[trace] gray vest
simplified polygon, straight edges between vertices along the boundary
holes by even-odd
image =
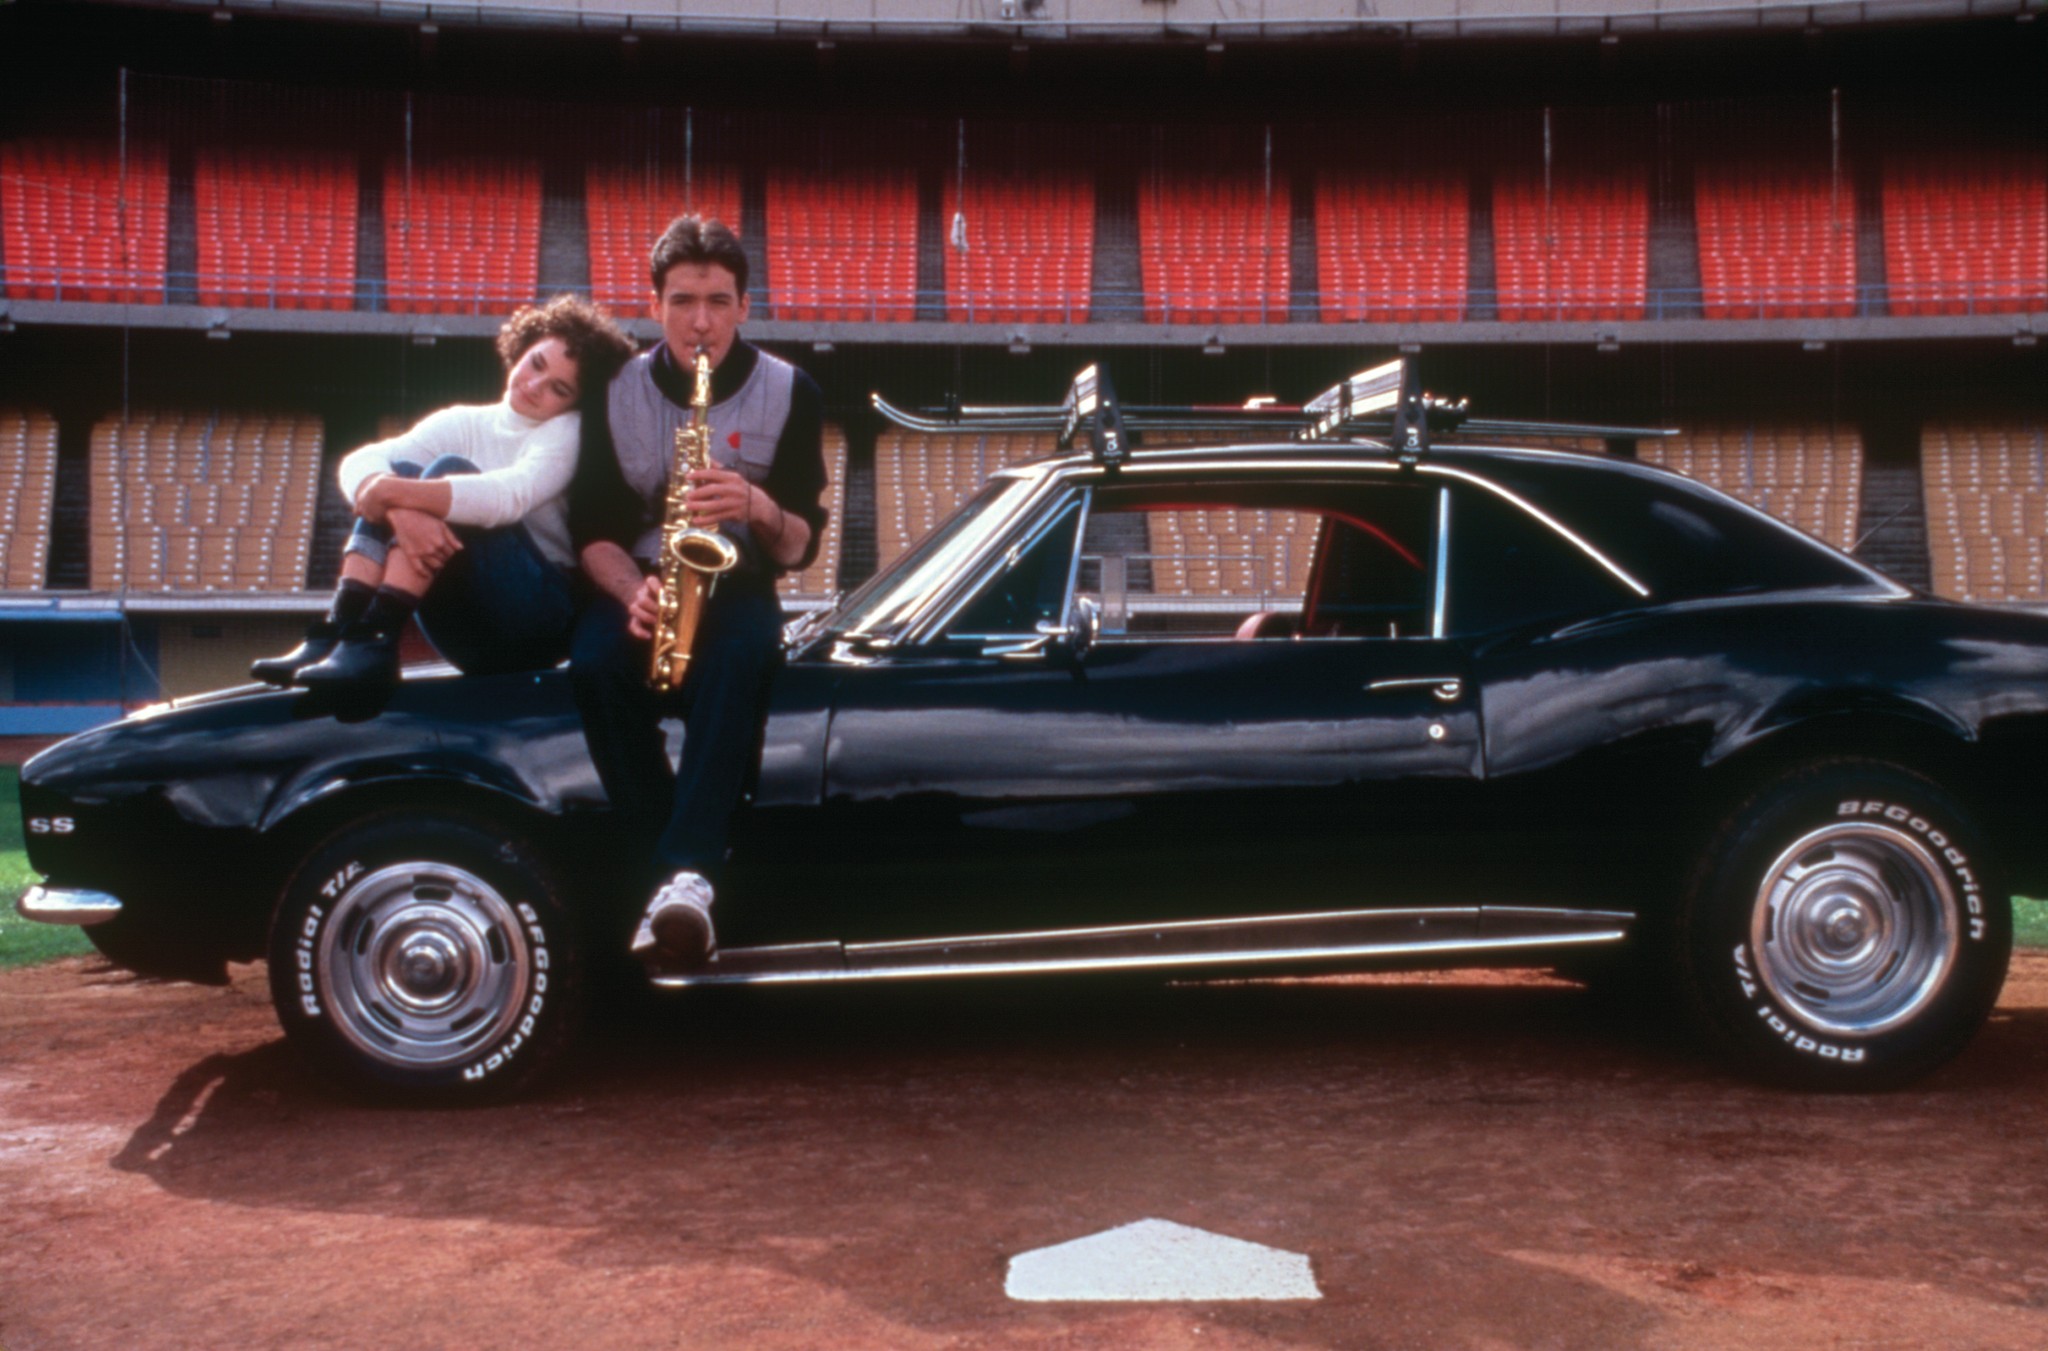
[[[630,550],[637,559],[650,563],[658,558],[661,517],[676,431],[688,424],[690,409],[671,402],[654,383],[653,368],[661,348],[657,346],[631,360],[609,387],[610,426],[623,478],[646,506],[645,527]],[[765,481],[791,409],[795,367],[757,348],[757,365],[745,384],[729,398],[709,408],[712,460],[720,467],[739,470],[752,484]],[[747,525],[728,522],[719,528],[738,543],[749,566],[757,563],[760,556]]]

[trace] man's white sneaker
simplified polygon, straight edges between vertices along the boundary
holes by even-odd
[[[644,912],[629,951],[637,958],[660,966],[697,964],[710,959],[717,949],[711,917],[712,889],[707,879],[695,871],[680,871],[656,892]]]

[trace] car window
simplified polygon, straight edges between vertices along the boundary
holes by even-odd
[[[1453,494],[1450,522],[1449,586],[1446,601],[1447,632],[1452,635],[1474,635],[1532,623],[1601,614],[1634,602],[1635,596],[1580,549],[1519,508],[1484,490],[1460,489]]]
[[[1502,463],[1488,468],[1488,476],[1546,510],[1595,544],[1663,601],[1774,590],[1870,585],[1870,576],[1825,545],[1675,475],[1615,472],[1615,467],[1590,458],[1586,465]]]
[[[1035,488],[1028,480],[1001,478],[992,480],[945,521],[908,552],[845,598],[830,619],[829,630],[836,633],[870,632],[883,629],[914,612],[996,533],[1000,531]]]
[[[1007,551],[1000,566],[943,628],[948,637],[959,639],[1034,637],[1040,624],[1058,624],[1064,616],[1069,584],[1072,577],[1075,540],[1084,512],[1085,496],[1077,495],[1068,498],[1052,518]]]
[[[1427,634],[1433,589],[1433,488],[1414,484],[1286,483],[1247,481],[1101,487],[1094,491],[1083,545],[1077,592],[1101,606],[1103,641],[1154,638],[1265,641],[1302,637],[1409,637]]]

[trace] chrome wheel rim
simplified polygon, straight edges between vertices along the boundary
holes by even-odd
[[[1916,837],[1883,824],[1860,822],[1828,826],[1800,838],[1776,858],[1758,889],[1751,934],[1762,982],[1781,1005],[1814,1028],[1844,1037],[1876,1034],[1910,1019],[1938,994],[1953,969],[1960,939],[1954,890],[1939,860]]]
[[[406,862],[389,866],[355,880],[337,900],[315,956],[321,985],[330,1003],[333,1025],[357,1050],[396,1066],[420,1069],[440,1068],[466,1060],[510,1031],[527,1001],[532,980],[527,939],[514,907],[492,886],[465,870],[438,862]]]

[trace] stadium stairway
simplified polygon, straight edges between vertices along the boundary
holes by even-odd
[[[382,174],[358,171],[359,189],[357,251],[356,308],[365,311],[383,312],[388,310],[385,294],[386,281],[385,230]]]
[[[190,149],[183,148],[172,151],[169,163],[170,176],[167,221],[166,266],[166,302],[172,304],[194,304],[198,302],[199,258],[194,154]]]
[[[543,167],[540,249],[536,288],[540,299],[566,292],[589,295],[591,282],[590,247],[584,189],[584,165],[580,160],[568,161],[553,159]]]
[[[1646,255],[1646,277],[1649,293],[1660,298],[1661,313],[1651,317],[1700,318],[1704,312],[1700,301],[1703,290],[1699,232],[1693,203],[1689,196],[1658,202],[1652,197],[1652,222]]]
[[[90,461],[90,424],[81,418],[59,418],[59,446],[46,580],[51,589],[84,590],[89,585]]]
[[[1294,176],[1291,202],[1290,259],[1290,285],[1288,297],[1288,321],[1296,323],[1313,323],[1320,318],[1319,240],[1317,230],[1314,174],[1302,171]]]
[[[1498,317],[1498,267],[1492,225],[1492,181],[1490,175],[1476,169],[1472,172],[1468,192],[1468,257],[1466,319],[1473,321],[1496,321]]]
[[[1856,199],[1856,273],[1859,291],[1857,313],[1862,314],[1889,314],[1889,288],[1882,204],[1882,176],[1880,166],[1872,156],[1869,161],[1858,166],[1853,175]]]
[[[947,317],[947,290],[945,250],[947,246],[947,227],[944,214],[943,171],[927,165],[918,174],[916,224],[915,319],[919,321],[944,321]]]
[[[1916,444],[1908,457],[1901,457],[1896,446],[1887,444],[1885,427],[1867,428],[1862,499],[1858,524],[1860,543],[1855,556],[1905,584],[1925,589],[1932,585],[1925,498]]]
[[[1144,319],[1143,284],[1137,220],[1137,180],[1129,169],[1105,170],[1098,179],[1095,249],[1091,282],[1091,316],[1102,322],[1132,322]]]

